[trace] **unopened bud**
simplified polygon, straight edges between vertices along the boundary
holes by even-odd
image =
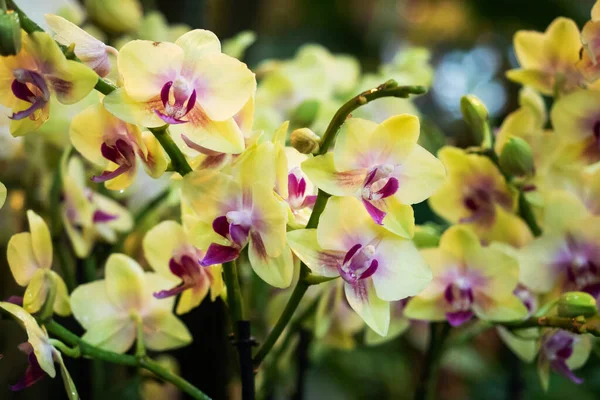
[[[473,95],[466,95],[461,98],[460,107],[464,121],[468,124],[472,131],[474,138],[476,144],[486,148],[490,148],[492,144],[491,139],[491,134],[488,122],[489,114],[487,109],[480,99]]]
[[[101,27],[108,31],[116,33],[124,33],[136,30],[140,25],[142,18],[142,8],[139,0],[86,0],[85,5],[91,19]]]
[[[558,302],[558,314],[560,317],[573,318],[580,316],[587,317],[593,316],[597,314],[597,306],[595,298],[589,294],[584,292],[569,292],[562,294]]]
[[[294,148],[303,154],[309,154],[314,153],[318,151],[320,146],[320,139],[318,135],[317,135],[308,128],[301,128],[293,131],[291,135],[291,143]]]
[[[21,33],[20,22],[18,14],[12,11],[0,11],[0,56],[9,56],[18,54],[21,48]]]
[[[503,147],[499,159],[500,166],[505,173],[515,176],[528,176],[534,174],[534,162],[531,148],[526,141],[518,137],[512,136]]]
[[[424,225],[417,225],[414,232],[413,241],[417,248],[421,249],[424,248],[428,248],[437,247],[439,243],[441,234],[439,227],[432,224],[426,224]]]

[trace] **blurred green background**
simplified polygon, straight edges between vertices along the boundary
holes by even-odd
[[[257,40],[247,51],[245,59],[252,69],[264,60],[291,58],[301,45],[310,42],[322,44],[334,53],[347,53],[358,58],[364,72],[374,71],[383,62],[389,61],[398,49],[412,44],[430,49],[436,73],[432,90],[417,102],[419,109],[447,135],[460,144],[466,128],[460,120],[459,99],[465,93],[475,93],[486,103],[496,124],[516,106],[518,87],[505,79],[503,71],[516,65],[511,45],[513,34],[519,29],[544,30],[555,17],[564,16],[574,19],[580,27],[588,18],[594,0],[220,0],[143,0],[144,10],[160,10],[170,23],[185,23],[192,27],[210,29],[224,40],[246,29],[257,33]],[[297,353],[290,354],[289,370],[280,371],[263,393],[269,398],[340,399],[410,399],[421,356],[418,343],[423,340],[423,328],[416,327],[401,338],[380,346],[340,350],[321,344],[299,347],[309,352],[309,365],[301,380],[305,385],[304,394],[295,390]],[[595,355],[579,373],[586,381],[579,387],[554,374],[549,393],[541,393],[534,365],[521,365],[491,330],[465,348],[448,353],[440,379],[439,399],[563,399],[567,397],[583,400],[600,398],[600,363]],[[192,346],[171,353],[178,361],[183,375],[215,399],[228,398],[232,390],[230,384],[235,359],[228,342],[222,302],[206,303],[183,318],[194,333],[195,341]],[[25,391],[13,393],[6,388],[23,374],[26,362],[15,346],[25,338],[17,324],[0,319],[0,352],[5,356],[0,361],[0,399],[63,399],[64,395],[60,379],[47,379]],[[138,398],[139,377],[125,368],[68,359],[68,365],[83,399],[89,399],[94,389],[89,378],[94,367],[105,375],[103,397],[112,400]],[[27,227],[3,210],[0,214],[0,254],[6,254],[5,244],[11,235]],[[40,21],[44,13],[56,11],[63,1],[30,0],[18,2],[35,20]],[[0,257],[0,299],[23,292],[13,281],[4,257]],[[0,164],[4,172],[22,179],[18,166]],[[71,322],[66,326],[80,333],[75,323]]]

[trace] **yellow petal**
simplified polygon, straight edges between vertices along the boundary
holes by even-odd
[[[187,116],[189,122],[184,124],[172,125],[170,130],[175,141],[183,152],[190,155],[198,153],[194,150],[192,153],[189,146],[183,140],[182,135],[184,135],[192,142],[207,149],[228,154],[239,154],[245,149],[244,135],[233,118],[229,118],[222,121],[213,120],[208,117],[198,104]]]
[[[335,277],[339,275],[337,267],[338,263],[343,259],[345,252],[326,251],[321,248],[317,241],[317,229],[301,229],[299,230],[291,231],[287,233],[287,240],[288,244],[298,258],[308,266],[317,275],[329,277]]]
[[[382,336],[387,336],[390,322],[390,303],[377,297],[373,283],[371,279],[359,280],[354,286],[344,282],[344,289],[348,302],[354,311],[364,320],[366,324],[378,334]]]
[[[506,72],[506,77],[509,79],[522,85],[526,85],[531,87],[546,95],[552,95],[554,87],[553,88],[554,80],[553,75],[539,70],[522,70],[514,69]]]
[[[70,304],[68,291],[65,283],[63,279],[57,274],[53,271],[49,271],[49,273],[54,275],[54,280],[56,284],[56,297],[55,302],[53,308],[54,312],[61,316],[65,317],[71,314]]]
[[[47,225],[41,217],[31,210],[27,210],[27,215],[31,234],[32,248],[39,267],[45,269],[49,269],[52,264],[53,248],[50,233]]]
[[[276,257],[280,255],[285,246],[285,241],[287,217],[287,210],[284,203],[279,201],[275,196],[273,192],[272,187],[263,183],[257,182],[252,189],[252,212],[255,219],[253,230],[259,232],[267,254],[272,257]]]
[[[545,38],[543,33],[535,31],[531,31],[521,30],[516,33],[514,37],[514,49],[519,63],[523,69],[542,69],[543,65],[542,63],[544,59],[544,44]]]
[[[327,193],[337,196],[353,196],[359,191],[367,173],[367,169],[357,169],[338,172],[334,166],[334,154],[330,152],[324,155],[308,158],[301,164],[302,170],[314,185]]]
[[[567,18],[559,17],[554,20],[548,27],[545,33],[546,37],[544,49],[549,60],[556,62],[563,63],[567,65],[573,65],[579,61],[579,51],[581,47],[580,33],[576,23],[572,20]]]
[[[23,308],[28,312],[32,314],[39,312],[47,301],[50,282],[45,269],[38,269],[32,278],[26,289],[23,299]]]
[[[90,326],[86,333],[81,337],[83,341],[105,350],[121,354],[130,349],[136,338],[136,328],[132,319],[128,316],[117,318],[115,317],[104,319]]]
[[[143,240],[143,244],[144,254],[151,267],[157,272],[163,275],[172,276],[169,267],[169,261],[173,256],[175,251],[183,248],[187,242],[186,235],[181,225],[174,221],[163,221],[150,230],[145,236]]]
[[[367,168],[372,166],[366,153],[370,150],[371,146],[370,140],[374,132],[377,128],[377,124],[371,121],[357,118],[352,118],[345,121],[337,137],[334,152],[334,162],[335,168],[339,171],[347,171],[362,168]]]
[[[13,235],[10,239],[7,246],[7,257],[9,266],[16,282],[21,286],[27,286],[39,267],[33,251],[31,236],[30,232],[24,232]]]
[[[179,37],[174,43],[184,50],[184,63],[192,63],[201,62],[203,58],[209,55],[220,54],[221,52],[221,45],[219,40],[213,32],[201,29],[194,29]]]
[[[141,310],[148,300],[144,295],[144,274],[142,269],[135,260],[123,254],[114,253],[110,256],[106,263],[105,282],[107,295],[111,302],[126,311],[133,310]]]
[[[390,117],[377,126],[371,135],[368,151],[369,153],[369,159],[376,162],[376,164],[403,164],[406,159],[412,152],[418,140],[420,132],[420,125],[419,120],[415,115],[404,114]]]
[[[286,247],[280,252],[278,256],[269,256],[262,246],[257,243],[257,237],[251,234],[248,249],[248,255],[250,263],[255,273],[263,280],[270,285],[279,288],[285,288],[289,287],[292,281],[294,269],[294,264],[292,254],[290,249]]]
[[[148,103],[137,101],[127,93],[125,89],[120,88],[115,90],[103,98],[103,105],[111,114],[128,123],[150,128],[160,127],[166,124],[153,110],[152,103]]]
[[[155,42],[143,40],[135,40],[126,44],[120,49],[118,57],[118,69],[123,79],[124,88],[128,96],[137,101],[143,102],[160,95],[163,85],[170,81],[175,81],[181,70],[185,52],[178,46],[172,43],[164,42]]]
[[[446,171],[442,162],[422,147],[415,144],[412,151],[401,165],[398,178],[400,182],[399,188],[395,196],[399,200],[404,204],[415,204],[423,201],[435,193],[441,186],[444,182],[446,177]]]
[[[191,343],[193,339],[188,329],[182,321],[169,312],[157,312],[144,317],[143,319],[144,329],[144,342],[148,349],[156,351],[163,351],[182,347]]]
[[[0,182],[0,207],[1,209],[4,204],[7,196],[7,190],[5,185]]]
[[[120,318],[125,319],[129,318],[128,310],[121,309],[111,302],[107,293],[106,281],[95,281],[90,283],[80,285],[72,292],[70,300],[73,314],[75,318],[86,330],[90,330],[92,326],[100,323],[105,320],[113,318]]]
[[[600,93],[595,91],[583,90],[579,90],[562,97],[555,103],[551,111],[551,118],[553,126],[556,131],[561,137],[570,142],[578,142],[594,135],[595,116],[600,105]]]
[[[481,319],[495,321],[511,321],[520,320],[526,318],[528,314],[528,310],[519,298],[511,294],[503,299],[487,299],[482,302],[476,297],[475,302],[472,307],[474,313]]]

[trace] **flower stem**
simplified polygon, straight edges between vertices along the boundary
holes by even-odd
[[[595,316],[587,319],[582,316],[574,318],[561,317],[557,316],[544,316],[540,317],[531,317],[523,321],[496,323],[494,324],[497,325],[504,326],[512,330],[522,329],[536,327],[558,328],[578,334],[590,334],[597,337],[600,337],[600,316]]]
[[[183,176],[192,171],[192,170],[187,161],[171,137],[168,130],[169,125],[165,125],[158,128],[148,128],[154,135],[170,158],[174,169],[178,173]]]
[[[524,192],[520,189],[518,197],[518,204],[519,216],[525,221],[532,233],[535,237],[539,237],[542,233],[541,229],[537,223],[535,216],[531,207],[525,196]]]
[[[415,400],[434,400],[436,392],[437,380],[444,344],[450,330],[450,325],[445,322],[441,323],[430,323],[430,332],[429,345],[421,372],[421,374],[415,396]]]
[[[411,94],[417,95],[426,93],[426,88],[422,86],[400,86],[393,80],[389,80],[375,88],[365,91],[349,100],[335,113],[324,134],[321,141],[318,156],[327,153],[341,127],[354,110],[374,100],[385,97],[393,97],[408,98]],[[295,311],[309,286],[325,281],[313,277],[305,264],[301,263],[300,278],[281,316],[263,344],[256,353],[254,359],[254,367],[257,368],[262,362],[277,341],[279,337],[292,318]],[[320,216],[324,210],[330,195],[320,189],[311,215],[305,229],[315,229],[318,225]]]
[[[153,373],[158,377],[165,381],[173,384],[193,398],[201,400],[211,400],[208,396],[184,379],[165,368],[155,361],[146,356],[142,357],[138,357],[130,355],[120,354],[104,350],[89,344],[84,341],[79,337],[56,322],[52,320],[44,324],[50,333],[69,345],[79,347],[82,356],[102,360],[116,364],[135,367],[143,368]]]

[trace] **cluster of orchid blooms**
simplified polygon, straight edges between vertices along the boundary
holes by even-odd
[[[593,322],[600,289],[600,86],[600,1],[581,32],[573,21],[558,17],[545,32],[519,31],[513,43],[521,69],[508,71],[507,78],[522,85],[519,107],[495,131],[489,127],[485,107],[472,97],[463,98],[464,117],[481,141],[467,150],[447,145],[434,154],[421,145],[419,111],[410,100],[391,97],[367,102],[344,121],[339,132],[326,128],[335,111],[352,95],[393,77],[401,84],[430,84],[426,53],[412,48],[376,73],[361,76],[357,61],[313,45],[303,47],[293,60],[264,62],[255,73],[235,57],[224,53],[214,33],[196,28],[171,41],[131,40],[115,50],[60,16],[46,15],[53,33],[21,31],[19,53],[0,58],[0,103],[8,109],[12,136],[35,135],[54,115],[54,106],[85,103],[68,124],[68,144],[56,170],[61,190],[57,222],[64,229],[76,258],[89,258],[98,242],[118,243],[136,226],[130,210],[112,194],[129,188],[142,173],[153,178],[171,176],[167,184],[181,210],[179,221],[163,220],[144,234],[141,253],[111,253],[102,269],[102,279],[69,287],[53,269],[55,239],[42,216],[27,210],[30,231],[13,235],[7,246],[8,265],[25,294],[0,303],[0,307],[26,328],[29,341],[21,347],[29,356],[30,368],[14,389],[26,388],[47,374],[54,378],[58,362],[71,397],[78,398],[61,356],[73,352],[44,326],[53,314],[72,315],[86,331],[80,340],[113,353],[126,353],[135,344],[157,352],[188,345],[193,337],[176,315],[189,312],[207,297],[231,299],[222,275],[226,267],[250,268],[267,284],[280,289],[292,288],[309,275],[312,284],[303,303],[317,301],[316,337],[337,336],[337,342],[347,347],[365,326],[367,344],[397,337],[416,321],[445,322],[459,328],[481,321],[496,327],[502,340],[525,361],[537,359],[542,383],[547,387],[550,368],[580,384],[572,370],[584,364],[594,337],[525,321],[582,316]],[[427,201],[432,210],[448,224],[416,226],[412,205]],[[227,47],[238,58],[248,40]],[[99,80],[111,88],[100,95],[93,91]],[[337,135],[332,150],[323,147],[328,135]],[[0,185],[0,204],[7,198],[6,188]],[[288,119],[298,126],[290,135]],[[550,111],[543,96],[553,98]],[[179,169],[182,157],[189,169]]]

